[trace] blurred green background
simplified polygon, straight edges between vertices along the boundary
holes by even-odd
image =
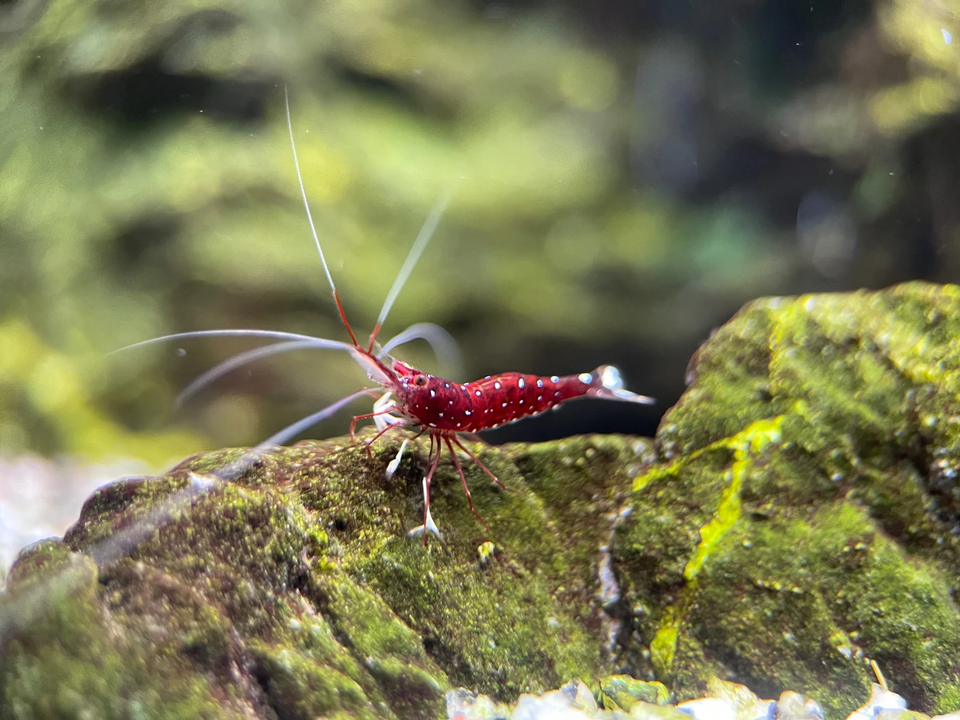
[[[280,356],[231,374],[176,411],[172,399],[195,375],[257,342],[232,339],[193,340],[106,356],[112,349],[160,334],[208,328],[260,327],[343,338],[300,202],[284,117],[284,84],[289,88],[296,139],[315,220],[348,314],[360,335],[365,334],[432,203],[461,176],[466,177],[387,323],[384,339],[414,322],[433,321],[453,333],[465,357],[460,381],[507,370],[559,375],[618,363],[632,389],[660,398],[657,408],[583,402],[491,434],[494,441],[551,437],[586,431],[654,432],[657,418],[683,390],[685,365],[697,346],[744,302],[756,296],[883,286],[909,278],[960,281],[960,10],[953,2],[802,0],[487,2],[482,0],[166,1],[4,0],[0,13],[0,454],[72,457],[95,463],[135,457],[156,468],[201,449],[253,443],[363,384],[364,374],[343,355],[311,351]],[[420,342],[396,354],[431,371],[441,370]],[[350,413],[311,432],[314,437],[346,432]]]

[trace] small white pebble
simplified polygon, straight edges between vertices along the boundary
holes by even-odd
[[[847,720],[872,720],[885,710],[905,710],[907,706],[906,700],[897,694],[885,689],[877,683],[872,683],[872,693],[866,704],[849,715]]]
[[[736,720],[736,711],[733,705],[727,700],[716,698],[704,698],[680,703],[676,708],[698,720]]]

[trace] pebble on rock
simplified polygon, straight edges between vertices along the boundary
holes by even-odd
[[[728,700],[710,697],[680,703],[676,708],[698,720],[736,720],[736,709]]]
[[[902,697],[886,689],[877,683],[873,683],[871,695],[866,704],[849,715],[848,720],[875,720],[885,710],[897,711],[906,710],[907,704]]]

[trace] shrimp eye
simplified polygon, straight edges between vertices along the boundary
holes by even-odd
[[[423,387],[427,385],[428,381],[427,376],[422,374],[415,377],[414,384],[419,387]]]

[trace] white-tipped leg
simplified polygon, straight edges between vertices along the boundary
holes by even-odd
[[[406,448],[409,442],[409,438],[403,440],[398,452],[394,459],[388,464],[385,475],[387,480],[391,479],[399,467]]]
[[[425,519],[424,524],[416,527],[408,532],[408,537],[419,537],[424,535],[429,532],[436,536],[438,540],[442,540],[440,532],[432,517],[429,506],[429,480],[424,477],[423,484],[423,489],[426,508],[425,511]]]
[[[420,537],[427,531],[435,535],[437,539],[443,541],[438,527],[433,520],[430,511],[426,510],[426,524],[415,527],[408,532],[408,537]]]

